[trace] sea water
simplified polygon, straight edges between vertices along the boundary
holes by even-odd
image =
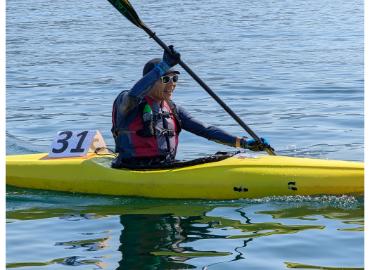
[[[7,187],[6,263],[8,269],[70,269],[73,265],[80,269],[308,269],[351,269],[364,267],[363,198],[347,196],[295,197],[264,198],[259,200],[217,201],[152,200],[136,198],[110,197],[27,190]],[[364,90],[363,69],[363,1],[233,1],[132,1],[143,21],[167,43],[175,45],[184,60],[259,136],[266,137],[279,155],[363,161]],[[112,102],[120,91],[131,88],[140,77],[143,65],[151,58],[161,57],[162,51],[156,43],[123,17],[106,1],[26,1],[13,0],[7,2],[6,71],[6,132],[7,154],[46,152],[58,130],[99,129],[108,145],[114,147],[110,131]],[[181,74],[173,100],[188,110],[195,118],[239,136],[248,136],[216,102],[179,67]],[[178,157],[182,159],[195,158],[221,151],[234,150],[183,131],[180,137]]]

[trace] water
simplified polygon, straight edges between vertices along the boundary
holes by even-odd
[[[7,268],[34,269],[70,269],[71,265],[83,269],[138,269],[271,269],[335,267],[343,269],[363,268],[363,199],[350,197],[288,198],[267,198],[262,200],[226,202],[153,200],[54,193],[7,188]],[[174,44],[187,64],[258,134],[267,138],[279,154],[295,156],[362,161],[364,152],[363,123],[364,118],[363,41],[363,1],[247,1],[151,1],[132,2],[142,20],[168,44]],[[132,25],[105,1],[25,1],[13,0],[7,2],[7,109],[7,154],[47,151],[56,132],[65,129],[99,129],[109,145],[114,145],[110,133],[110,117],[112,101],[121,90],[130,88],[140,76],[142,68],[147,60],[161,55],[161,49],[139,29]],[[175,95],[175,101],[185,107],[198,119],[223,128],[236,135],[247,135],[183,70]],[[184,132],[180,137],[179,158],[189,159],[232,148],[216,144]]]
[[[65,269],[71,265],[84,269],[129,269],[285,269],[294,265],[324,267],[339,267],[346,269],[362,268],[363,264],[363,199],[348,197],[297,197],[267,198],[258,200],[218,201],[197,201],[157,200],[73,195],[41,191],[26,191],[9,187],[7,197],[7,268],[42,269]]]

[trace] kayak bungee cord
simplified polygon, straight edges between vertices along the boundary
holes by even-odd
[[[107,147],[99,147],[94,150],[94,153],[99,156],[105,156],[103,155],[112,156],[117,157],[117,154],[111,149]],[[105,151],[109,152],[107,153],[103,152],[103,153],[100,152],[106,150]]]
[[[180,58],[179,65],[208,93],[238,124],[246,131],[246,132],[262,146],[263,144],[260,138],[237,114],[220,98],[209,88],[207,84],[196,75]],[[138,27],[142,29],[166,51],[170,54],[172,54],[172,52],[166,44],[150,29],[143,23],[136,12],[131,4],[128,0],[108,0],[114,7],[132,23]],[[273,148],[271,146],[263,148],[270,155],[276,155]]]

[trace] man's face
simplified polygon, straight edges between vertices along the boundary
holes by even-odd
[[[153,98],[158,101],[169,100],[171,100],[172,96],[172,94],[176,86],[176,82],[174,82],[174,76],[178,75],[174,73],[170,73],[165,75],[155,83],[151,90],[150,89],[149,95]]]

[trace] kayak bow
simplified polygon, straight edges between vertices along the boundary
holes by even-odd
[[[40,154],[6,156],[6,180],[8,185],[27,188],[96,194],[135,196],[159,198],[178,198],[223,199],[254,198],[269,196],[300,195],[315,195],[364,194],[364,165],[360,162],[340,161],[278,156],[262,156],[253,158],[236,156],[219,161],[181,168],[142,171],[125,169],[113,169],[108,165],[113,157],[102,157],[91,153],[86,157],[47,159],[47,153]]]

